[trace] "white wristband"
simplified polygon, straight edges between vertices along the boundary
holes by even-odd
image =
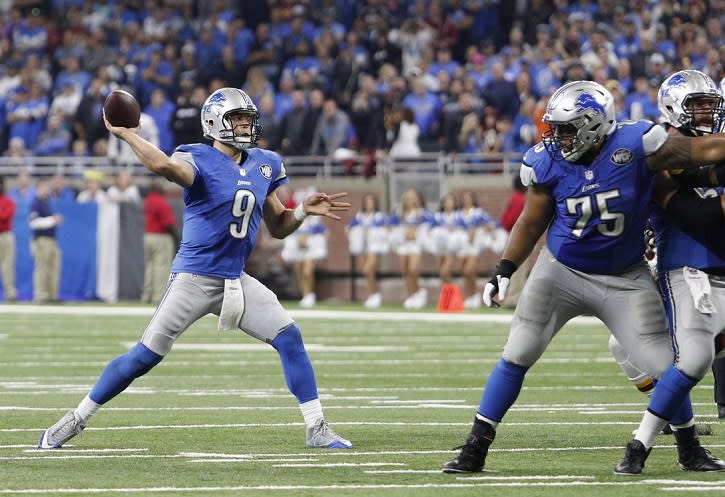
[[[301,203],[297,205],[293,212],[294,217],[297,221],[301,222],[309,215],[305,212],[303,203],[301,201]]]

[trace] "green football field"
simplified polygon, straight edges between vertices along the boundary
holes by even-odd
[[[287,391],[276,352],[240,332],[217,332],[215,319],[207,316],[188,330],[164,362],[99,411],[82,435],[58,450],[40,451],[34,447],[41,432],[80,401],[107,362],[137,341],[152,312],[150,307],[101,305],[44,307],[0,305],[0,496],[48,495],[53,496],[121,495],[142,496],[491,496],[598,496],[709,495],[725,492],[725,475],[688,473],[678,470],[672,436],[660,436],[642,477],[616,477],[612,471],[643,412],[646,399],[630,385],[608,353],[606,328],[591,319],[580,319],[567,325],[529,374],[520,397],[501,425],[483,473],[465,476],[440,474],[441,465],[453,457],[468,431],[487,375],[499,356],[508,329],[509,313],[488,311],[460,314],[401,312],[399,307],[367,312],[360,306],[324,306],[311,310],[290,309],[301,328],[316,372],[325,414],[334,429],[354,442],[353,450],[306,449],[304,423],[293,396]],[[699,422],[711,424],[715,434],[701,439],[716,455],[725,456],[725,425],[718,422],[712,399],[711,375],[692,393]]]

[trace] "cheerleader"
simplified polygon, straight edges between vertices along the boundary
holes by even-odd
[[[352,219],[347,228],[350,253],[362,262],[362,270],[366,280],[368,296],[364,303],[365,308],[379,308],[382,303],[382,298],[378,284],[377,277],[380,261],[380,257],[389,251],[388,230],[388,220],[386,214],[380,211],[378,198],[375,194],[369,193],[362,197],[362,209]]]
[[[296,231],[285,238],[281,254],[282,259],[286,262],[293,264],[299,288],[302,298],[299,302],[300,306],[308,308],[316,305],[315,280],[315,269],[317,262],[327,257],[327,228],[320,216],[308,216]]]
[[[403,304],[405,308],[419,309],[425,306],[427,302],[427,289],[420,287],[419,276],[421,260],[424,244],[429,232],[430,228],[433,223],[433,216],[425,207],[425,202],[421,193],[414,189],[410,189],[403,193],[398,211],[390,217],[391,235],[391,243],[399,257],[403,277],[406,289],[407,297]]]
[[[466,235],[456,197],[452,194],[446,194],[441,201],[440,210],[434,214],[434,225],[428,238],[430,242],[429,251],[438,257],[439,274],[442,284],[449,284],[453,282],[452,272],[453,266],[462,251]]]
[[[495,224],[488,214],[478,205],[475,193],[467,190],[460,193],[460,215],[461,223],[464,227],[465,237],[459,254],[462,261],[462,270],[464,281],[463,289],[464,297],[464,307],[470,309],[480,308],[481,304],[481,297],[476,288],[477,268],[478,259],[484,247],[488,247],[489,233]]]

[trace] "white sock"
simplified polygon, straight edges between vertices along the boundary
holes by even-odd
[[[299,404],[300,409],[304,418],[307,428],[310,428],[314,426],[316,422],[323,418],[323,413],[321,403],[319,399],[316,399]]]
[[[667,423],[667,421],[654,415],[650,412],[646,411],[643,417],[640,425],[635,435],[635,439],[638,440],[648,449],[654,446],[656,437],[660,433]]]
[[[101,405],[91,400],[88,395],[79,403],[79,404],[75,410],[75,414],[79,417],[85,422],[93,415],[97,412]]]
[[[695,425],[694,417],[693,417],[685,423],[680,425],[673,425],[671,424],[672,429],[676,431],[680,429],[686,429],[691,427]]]
[[[483,416],[483,415],[476,413],[476,418],[489,424],[495,430],[499,424],[499,422],[497,422]]]

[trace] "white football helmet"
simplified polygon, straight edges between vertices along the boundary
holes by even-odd
[[[658,105],[660,113],[660,122],[675,127],[689,130],[698,135],[717,132],[722,124],[723,108],[723,97],[721,91],[709,75],[697,70],[681,70],[668,77],[661,85],[658,94]]]
[[[262,127],[259,123],[259,112],[251,98],[243,91],[236,88],[226,87],[216,91],[209,96],[203,105],[200,117],[203,131],[205,138],[218,141],[240,149],[245,149],[255,145],[261,136]],[[251,124],[251,134],[242,136],[236,135],[230,121],[229,116],[236,113],[244,113],[249,115]]]
[[[542,121],[549,125],[549,131],[543,134],[543,142],[551,157],[555,159],[562,158],[569,162],[575,162],[604,139],[616,126],[614,99],[611,93],[601,85],[592,81],[575,81],[566,84],[558,89],[549,100]]]

